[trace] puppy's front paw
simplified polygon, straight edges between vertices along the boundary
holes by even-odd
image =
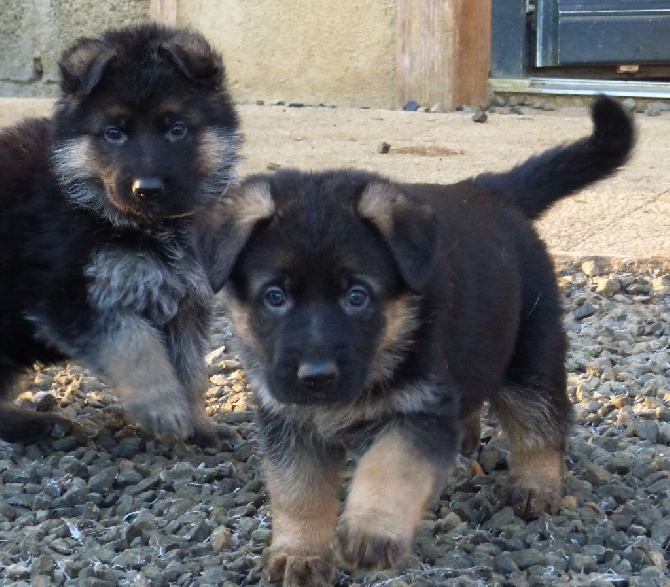
[[[162,401],[150,404],[136,401],[126,402],[126,408],[130,418],[143,428],[152,433],[158,438],[185,439],[194,433],[193,425],[190,410],[185,401],[168,398]]]
[[[384,519],[379,516],[371,515],[346,517],[346,513],[338,524],[336,540],[336,547],[341,560],[350,570],[363,569],[383,569],[397,567],[402,560],[408,553],[411,539],[402,535],[398,530],[393,528],[393,521]]]
[[[263,580],[272,583],[281,583],[283,587],[324,587],[332,585],[335,577],[335,569],[331,562],[324,557],[293,554],[286,552],[270,552],[263,566]]]

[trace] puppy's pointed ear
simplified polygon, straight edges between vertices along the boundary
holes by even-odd
[[[107,67],[116,56],[116,51],[99,40],[87,38],[82,38],[64,52],[58,64],[61,78],[61,88],[65,93],[85,96],[89,94],[100,81]]]
[[[412,291],[419,292],[426,284],[430,276],[436,254],[438,237],[438,225],[434,214],[428,205],[413,200],[406,196],[398,186],[380,181],[371,181],[362,192],[358,205],[358,211],[361,216],[371,221],[380,231],[386,240],[397,263],[401,276]]]
[[[214,87],[222,84],[225,73],[223,63],[221,58],[200,34],[190,31],[186,31],[169,41],[160,44],[158,48],[159,53],[167,57],[180,73],[190,81],[208,84]]]
[[[212,288],[216,292],[220,290],[228,279],[239,256],[258,222],[272,217],[275,211],[275,204],[271,194],[270,186],[266,180],[258,179],[230,189],[225,198],[218,203],[214,210],[208,209],[196,219],[196,248],[199,259],[203,265]]]

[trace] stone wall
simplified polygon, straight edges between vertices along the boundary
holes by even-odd
[[[149,0],[0,0],[0,96],[27,96],[50,97],[57,95],[58,71],[57,62],[62,51],[80,36],[95,35],[108,28],[140,22],[149,18]]]
[[[202,31],[224,55],[233,97],[240,102],[284,100],[294,102],[381,107],[394,107],[394,72],[396,0],[359,0],[352,2],[332,0],[179,0],[177,7],[177,24],[192,26]],[[0,4],[0,96],[30,96],[49,97],[57,95],[58,70],[57,62],[61,52],[79,36],[97,34],[107,28],[132,24],[150,19],[150,0],[3,0]]]

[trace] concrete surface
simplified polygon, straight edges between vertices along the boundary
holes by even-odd
[[[505,169],[549,147],[590,134],[591,124],[586,108],[565,108],[552,112],[527,110],[525,115],[490,114],[486,124],[473,123],[471,114],[459,113],[433,114],[346,108],[298,108],[242,105],[240,111],[245,139],[240,174],[262,172],[277,165],[314,169],[348,166],[380,172],[400,181],[453,182],[484,171]],[[553,254],[587,256],[596,255],[641,259],[670,257],[670,112],[657,117],[635,115],[638,132],[638,142],[633,159],[614,176],[558,204],[537,224]],[[27,115],[48,114],[52,101],[35,99],[1,99],[0,104],[0,127],[9,124]],[[391,144],[391,152],[383,156],[376,151],[381,140]]]

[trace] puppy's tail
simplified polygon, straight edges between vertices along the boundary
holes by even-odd
[[[633,121],[615,100],[601,95],[593,104],[591,114],[594,127],[592,135],[567,145],[556,147],[530,159],[506,172],[482,174],[473,179],[476,185],[499,194],[506,200],[517,207],[529,218],[536,219],[557,201],[589,185],[610,175],[628,159],[635,141]]]

